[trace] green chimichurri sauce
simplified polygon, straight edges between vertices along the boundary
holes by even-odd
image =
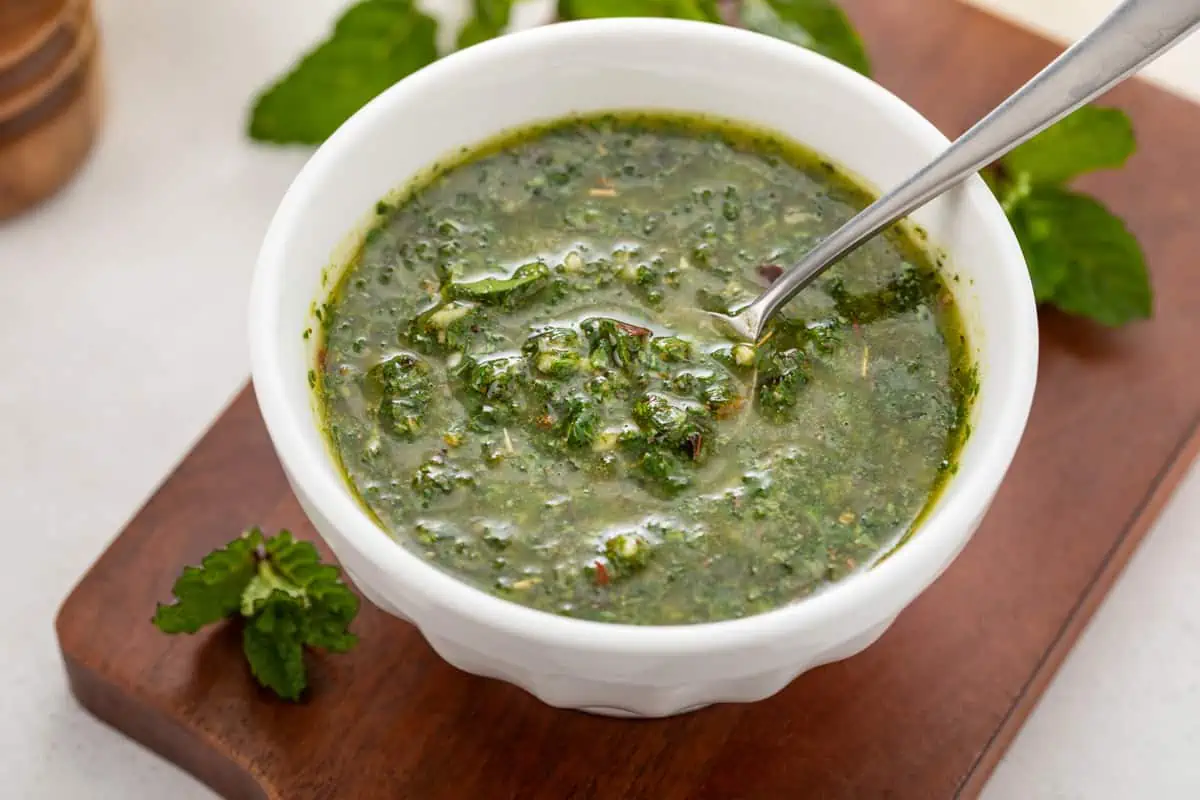
[[[441,169],[393,203],[380,203],[379,219],[324,309],[324,347],[315,380],[332,446],[366,508],[401,542],[465,581],[518,603],[579,618],[642,624],[694,623],[746,616],[787,604],[872,563],[908,531],[954,467],[976,382],[953,300],[921,249],[895,231],[868,244],[795,299],[757,345],[730,344],[701,309],[725,310],[750,300],[785,267],[868,202],[868,195],[812,153],[768,135],[710,120],[650,113],[573,119],[505,136]]]

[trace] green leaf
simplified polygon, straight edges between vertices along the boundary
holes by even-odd
[[[341,581],[338,567],[321,563],[316,549],[310,542],[296,541],[286,529],[265,540],[259,528],[252,528],[226,547],[209,554],[199,567],[186,567],[175,586],[176,604],[158,607],[153,623],[166,633],[193,633],[201,627],[239,613],[244,619],[243,648],[256,680],[286,699],[297,699],[307,683],[302,651],[306,645],[344,653],[357,643],[357,637],[347,630],[359,610],[359,598]]]
[[[456,44],[458,49],[464,49],[470,46],[496,37],[504,33],[509,25],[513,0],[473,0],[473,14],[465,22],[459,31]]]
[[[712,22],[717,23],[721,21],[715,0],[558,0],[558,17],[563,20],[621,17],[663,17]]]
[[[304,607],[299,599],[285,593],[275,591],[263,602],[257,614],[246,622],[243,634],[243,650],[253,674],[260,684],[272,690],[284,699],[297,700],[307,684],[307,678],[303,655],[303,645],[307,637],[308,626]]]
[[[1016,229],[1024,250],[1039,298],[1071,314],[1089,318],[1102,324],[1115,327],[1134,320],[1149,318],[1152,312],[1152,290],[1141,247],[1122,221],[1094,198],[1055,187],[1037,187],[1015,209]]]
[[[240,611],[243,616],[250,617],[258,614],[275,592],[280,592],[296,599],[303,605],[307,605],[307,597],[304,590],[281,578],[275,569],[266,561],[260,561],[257,566],[257,574],[251,579],[242,595]]]
[[[435,20],[417,9],[410,0],[363,0],[347,10],[337,23],[330,37],[305,56],[293,70],[261,94],[254,105],[249,122],[249,135],[256,140],[278,143],[319,144],[356,111],[394,83],[438,58]]]
[[[214,551],[204,558],[199,567],[190,566],[185,568],[173,587],[176,602],[171,605],[158,604],[153,622],[162,631],[169,634],[194,633],[204,626],[219,621],[236,612],[242,603],[243,592],[256,574],[256,551],[262,540],[261,530],[253,527],[225,547]]]
[[[822,54],[864,75],[870,75],[869,62],[862,42],[843,11],[833,0],[743,0],[740,4],[738,23],[747,29],[781,39]]]
[[[429,365],[411,353],[399,353],[370,368],[366,377],[365,388],[372,395],[379,397],[378,413],[383,428],[390,433],[402,438],[411,440],[422,428],[425,422],[433,394],[434,387]]]
[[[1030,183],[1037,185],[1064,183],[1082,174],[1096,170],[1121,167],[1137,147],[1131,120],[1121,109],[1085,106],[1013,150],[1001,162],[1005,171],[1012,177],[1025,175]]]
[[[485,278],[470,282],[450,282],[448,288],[451,298],[457,300],[475,301],[487,305],[498,305],[511,308],[531,298],[547,286],[553,277],[550,268],[543,262],[530,262],[518,268],[507,278]]]
[[[1033,230],[1038,224],[1030,219],[1023,208],[1017,208],[1010,215],[1010,220],[1024,255],[1031,280],[1036,302],[1043,303],[1050,301],[1056,289],[1067,276],[1067,265],[1066,260],[1056,257],[1054,242],[1049,241],[1043,230],[1041,237],[1035,237]]]
[[[340,571],[337,567],[320,563],[319,554],[310,542],[294,540],[290,532],[285,530],[266,541],[265,546],[269,563],[278,576],[290,584],[292,590],[302,595],[307,615],[304,644],[343,653],[357,642],[357,637],[348,632],[348,627],[358,612],[359,599],[340,579]]]

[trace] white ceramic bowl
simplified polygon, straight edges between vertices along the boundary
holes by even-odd
[[[512,127],[582,111],[666,109],[718,115],[780,131],[825,155],[877,188],[895,184],[944,148],[948,142],[926,119],[880,86],[821,56],[767,37],[716,25],[645,19],[572,22],[509,35],[450,56],[393,86],[349,120],[316,152],[288,190],[264,240],[252,291],[250,330],[254,386],[271,437],[302,507],[365,595],[379,607],[414,623],[441,657],[463,670],[515,683],[552,705],[620,715],[665,716],[717,702],[758,700],[773,694],[807,669],[857,653],[879,637],[899,613],[942,572],[971,537],[1006,472],[1026,423],[1035,383],[1037,352],[1035,305],[1022,254],[1001,208],[977,177],[917,213],[915,219],[945,252],[980,370],[981,389],[959,470],[915,536],[888,560],[817,595],[778,610],[740,620],[685,626],[645,627],[587,622],[547,614],[488,595],[440,571],[387,536],[357,504],[327,451],[306,377],[315,354],[301,332],[315,323],[311,310],[333,284],[326,271],[343,263],[375,202],[438,159]]]

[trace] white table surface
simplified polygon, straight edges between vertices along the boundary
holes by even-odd
[[[53,614],[76,580],[162,480],[247,377],[243,315],[252,266],[262,232],[282,193],[307,153],[254,146],[241,134],[244,114],[251,95],[322,33],[340,0],[229,0],[132,2],[97,0],[107,56],[108,124],[92,161],[65,193],[32,214],[0,226],[0,346],[7,376],[0,381],[0,531],[5,544],[0,581],[7,612],[0,617],[0,792],[3,798],[211,798],[211,792],[187,775],[100,724],[79,708],[66,689],[52,628]],[[1186,481],[1060,673],[988,786],[987,800],[1200,798],[1200,607],[1192,588],[1200,548],[1200,466]],[[1111,6],[1112,0],[979,0],[1062,37],[1077,35]],[[1154,68],[1152,77],[1200,98],[1200,40],[1178,50]]]

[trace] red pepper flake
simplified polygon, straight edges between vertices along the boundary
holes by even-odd
[[[616,321],[616,327],[627,334],[639,337],[649,336],[652,332],[650,329],[624,322]]]
[[[768,283],[772,283],[780,277],[784,271],[782,267],[776,264],[763,264],[758,267],[757,271]]]
[[[594,562],[595,570],[595,581],[598,586],[607,586],[610,582],[610,577],[607,569],[603,562],[599,561]]]
[[[725,419],[731,416],[741,410],[745,404],[745,398],[739,395],[729,402],[717,407],[714,412],[718,419]]]
[[[700,456],[703,444],[703,434],[696,432],[689,436],[686,442],[690,456],[693,461],[698,460]]]

